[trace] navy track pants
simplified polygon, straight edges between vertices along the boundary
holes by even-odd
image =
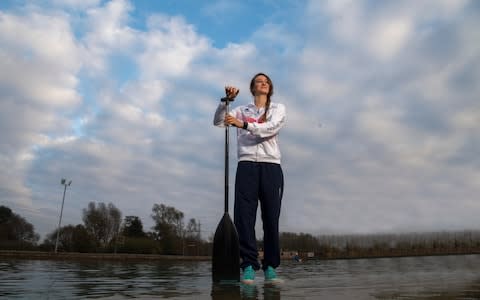
[[[260,270],[260,265],[258,261],[258,252],[255,231],[255,227],[258,204],[260,202],[264,237],[264,258],[262,261],[262,269],[266,269],[269,265],[274,268],[279,267],[280,261],[279,230],[279,221],[284,184],[283,172],[280,164],[260,162],[240,161],[237,167],[235,185],[234,222],[239,235],[241,266],[242,269],[250,265],[256,270]]]

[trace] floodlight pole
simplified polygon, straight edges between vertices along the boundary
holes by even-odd
[[[72,182],[71,180],[67,183],[66,179],[62,179],[61,182],[62,185],[64,185],[64,189],[62,201],[61,209],[58,226],[57,230],[57,234],[56,239],[55,248],[54,252],[57,253],[59,237],[61,223],[63,212],[64,203],[67,186],[70,186]]]

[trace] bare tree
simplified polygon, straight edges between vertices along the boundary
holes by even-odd
[[[152,211],[153,212],[151,216],[155,223],[154,229],[157,240],[161,241],[163,252],[167,254],[174,254],[178,253],[177,244],[181,246],[183,252],[184,226],[183,220],[184,218],[184,213],[172,207],[167,206],[163,204],[154,204]]]
[[[98,207],[94,202],[90,202],[87,208],[83,210],[83,219],[85,227],[95,241],[97,247],[105,248],[115,241],[119,233],[121,221],[121,212],[111,202],[107,205],[104,203],[98,203]]]

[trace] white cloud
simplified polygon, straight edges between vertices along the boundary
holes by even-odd
[[[387,61],[394,58],[396,54],[404,48],[409,41],[417,32],[421,28],[425,29],[432,26],[434,22],[453,19],[457,17],[469,2],[468,0],[450,1],[424,1],[420,3],[415,1],[408,1],[384,3],[378,3],[371,1],[358,1],[344,0],[346,1],[308,2],[307,11],[312,17],[325,13],[331,20],[329,29],[334,39],[343,43],[348,47],[362,48],[366,54],[381,61]],[[314,18],[306,23],[313,26],[325,26],[322,18]]]
[[[153,80],[149,80],[134,82],[127,82],[121,91],[124,94],[128,101],[136,104],[142,107],[154,109],[157,104],[163,99],[165,95],[169,90],[170,85],[168,81],[166,81],[151,79]]]
[[[123,0],[114,0],[106,3],[104,6],[91,8],[87,11],[88,18],[87,22],[88,26],[87,31],[82,41],[83,47],[83,59],[85,63],[91,70],[90,74],[98,76],[96,73],[103,74],[108,66],[108,56],[114,53],[129,53],[131,49],[135,45],[137,38],[136,36],[137,32],[127,25],[129,18],[129,13],[133,8],[129,1]]]
[[[202,54],[209,46],[208,39],[197,35],[192,25],[187,24],[181,17],[171,17],[160,15],[154,15],[148,19],[148,27],[149,31],[141,38],[144,46],[144,50],[138,58],[138,62],[142,71],[142,75],[143,79],[150,79],[168,76],[177,76],[182,75],[189,71],[189,65],[195,57]]]
[[[163,124],[164,120],[164,118],[158,114],[156,113],[149,113],[146,115],[146,119],[149,125],[153,127],[159,127]]]
[[[63,106],[71,106],[79,103],[79,96],[75,89],[78,82],[75,73],[79,70],[78,53],[68,21],[62,16],[51,16],[34,13],[27,20],[15,15],[0,14],[0,41],[3,45],[0,55],[0,66],[3,71],[0,74],[0,81],[8,88],[10,93],[14,93],[22,98],[33,99],[44,105]]]
[[[466,110],[460,111],[459,112],[452,115],[451,119],[452,125],[454,128],[458,128],[460,130],[475,130],[478,126],[479,123],[480,125],[480,106],[474,108]]]
[[[406,19],[389,19],[378,21],[367,34],[368,46],[370,50],[382,59],[389,59],[392,57],[405,46],[413,31],[413,26],[410,20]]]
[[[252,34],[252,39],[256,45],[262,45],[264,53],[268,53],[282,55],[289,53],[293,54],[294,51],[298,51],[303,45],[303,40],[301,36],[298,36],[294,33],[290,32],[289,28],[284,24],[269,23],[265,23]]]
[[[140,120],[142,116],[142,112],[143,113],[141,109],[137,107],[132,105],[126,104],[125,105],[121,104],[115,105],[111,106],[112,110],[113,111],[117,113],[122,119],[131,122],[135,122]]]
[[[362,1],[356,1],[346,0],[344,1],[327,1],[322,8],[322,4],[316,4],[312,1],[310,4],[309,10],[311,10],[313,15],[320,13],[324,11],[332,17],[331,29],[332,33],[339,39],[349,42],[356,42],[361,40],[360,31],[365,25],[363,18],[363,9]],[[313,22],[318,21],[318,19],[314,19]]]

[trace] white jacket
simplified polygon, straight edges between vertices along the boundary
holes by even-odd
[[[281,159],[281,155],[278,143],[278,133],[285,123],[286,117],[286,109],[283,104],[271,102],[267,115],[266,122],[258,122],[266,109],[262,108],[258,109],[253,103],[243,106],[237,107],[230,111],[230,114],[240,120],[248,123],[247,129],[237,128],[237,152],[238,160],[241,161],[267,162],[280,164]],[[224,122],[226,110],[226,103],[221,101],[215,113],[213,122],[215,126],[224,127]]]

